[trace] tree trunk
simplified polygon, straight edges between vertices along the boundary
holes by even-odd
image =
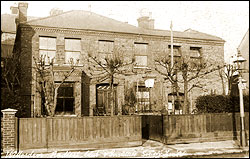
[[[52,116],[56,115],[55,114],[56,107],[57,103],[57,99],[58,91],[59,87],[56,87],[54,91],[53,105],[52,108]]]
[[[111,116],[113,116],[113,114],[114,110],[113,112],[114,106],[113,93],[113,88],[114,90],[113,86],[114,88],[113,83],[113,75],[111,75],[110,90],[111,88],[111,107],[110,105],[111,109]]]
[[[188,83],[186,79],[184,79],[184,101],[183,114],[188,114],[189,113],[188,104]]]
[[[222,84],[222,88],[223,92],[222,94],[225,95],[225,87],[223,78],[222,71],[221,70],[217,70],[219,71],[219,75],[221,79]]]
[[[172,89],[171,87],[172,91],[172,100],[171,98],[172,102],[172,106],[173,114],[175,114],[175,109],[174,100],[175,102],[174,95],[174,85],[172,83]]]

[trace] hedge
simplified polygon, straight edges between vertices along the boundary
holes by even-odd
[[[204,96],[199,96],[196,101],[196,109],[197,113],[217,113],[230,112],[228,113],[236,112],[240,112],[239,97],[239,96],[220,95],[206,95]],[[243,96],[244,106],[244,110],[245,112],[249,112],[249,95],[245,95]]]

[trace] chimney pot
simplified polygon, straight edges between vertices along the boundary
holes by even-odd
[[[23,23],[27,22],[27,13],[28,3],[24,2],[20,2],[18,3],[19,15],[19,23]]]
[[[147,29],[154,29],[154,19],[150,19],[152,18],[152,12],[151,15],[147,16],[143,16],[137,19],[138,23],[138,27],[144,28]]]
[[[18,14],[18,7],[16,6],[12,6],[10,7],[11,13],[12,14]]]

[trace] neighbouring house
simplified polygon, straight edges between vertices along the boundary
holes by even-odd
[[[240,52],[242,56],[246,61],[243,64],[244,66],[243,79],[246,80],[246,90],[244,90],[244,94],[249,94],[249,29],[248,29],[243,38],[238,47],[238,49]]]
[[[130,60],[135,57],[136,64],[133,68],[133,72],[118,76],[114,79],[115,89],[115,114],[121,114],[123,105],[125,104],[125,93],[128,88],[133,88],[136,92],[136,98],[137,104],[136,111],[141,112],[150,110],[157,111],[164,109],[169,102],[168,95],[172,95],[170,82],[166,81],[155,69],[155,64],[154,59],[159,55],[163,53],[170,53],[170,31],[154,29],[154,21],[147,16],[140,17],[138,20],[138,27],[103,16],[89,11],[75,10],[64,12],[58,12],[54,15],[33,20],[27,20],[27,13],[28,3],[19,2],[19,20],[15,45],[14,54],[20,54],[21,66],[21,84],[24,101],[30,109],[30,117],[40,116],[43,112],[41,95],[36,90],[37,85],[35,81],[36,73],[32,67],[34,64],[33,56],[37,57],[45,54],[55,58],[57,66],[55,68],[59,73],[57,76],[57,82],[61,80],[60,73],[69,67],[68,60],[72,58],[79,61],[76,71],[70,76],[62,87],[58,96],[58,106],[56,112],[61,115],[70,114],[74,116],[93,116],[93,110],[97,107],[102,107],[106,110],[106,114],[110,113],[109,102],[109,81],[107,80],[97,83],[88,68],[88,50],[100,57],[111,54],[115,48],[120,47],[125,51],[123,56]],[[174,31],[174,57],[181,56],[181,53],[189,54],[193,58],[202,58],[211,64],[217,64],[224,63],[224,39],[189,29],[183,32]],[[222,87],[219,78],[215,73],[211,73],[200,81],[205,84],[203,90],[195,88],[190,92],[191,110],[193,109],[195,99],[200,95],[210,93],[211,90],[216,90],[218,94],[222,93]],[[154,79],[154,87],[149,89],[145,85],[146,79]],[[180,94],[183,94],[183,88],[180,88]]]
[[[16,19],[18,16],[18,12],[19,10],[17,5],[16,4],[10,7],[11,13],[12,14],[1,14],[1,60],[4,58],[9,58],[12,56],[12,52],[16,35]],[[40,17],[27,16],[27,20],[30,20],[37,19]]]
[[[18,18],[18,14],[19,10],[17,5],[16,4],[10,7],[10,14],[1,14],[1,95],[1,103],[2,109],[11,107],[15,108],[18,106],[12,103],[16,100],[7,100],[10,98],[15,99],[17,98],[13,98],[13,96],[16,92],[18,86],[18,82],[13,78],[16,77],[16,72],[14,68],[18,68],[14,66],[14,60],[12,55],[16,36],[16,18]],[[30,20],[40,18],[38,17],[34,17],[28,16],[27,19]],[[19,112],[19,116],[21,114],[20,110]]]

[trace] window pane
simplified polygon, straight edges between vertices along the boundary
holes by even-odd
[[[74,99],[72,98],[66,99],[68,98],[64,99],[65,101],[65,110],[63,111],[68,112],[73,112],[74,110]]]
[[[142,98],[142,93],[140,92],[136,92],[136,98]]]
[[[64,87],[65,91],[64,97],[65,96],[66,97],[73,97],[73,87]]]
[[[56,111],[58,112],[62,112],[63,110],[63,99],[61,98],[57,98],[57,102]]]
[[[107,41],[99,41],[99,52],[106,53],[112,53],[113,51],[113,43],[115,42]]]
[[[70,63],[70,59],[72,58],[75,65],[79,59],[80,61],[80,52],[74,52],[66,51],[65,54],[65,63]]]
[[[143,92],[143,98],[149,98],[149,92]]]
[[[148,45],[146,44],[135,44],[135,54],[140,55],[147,55],[147,49]]]
[[[52,50],[56,50],[56,38],[43,37],[39,37],[39,49],[45,49]]]
[[[59,87],[58,92],[58,97],[60,97],[64,96],[64,90],[65,92],[64,87]]]
[[[137,66],[147,66],[147,56],[135,56],[135,61]]]
[[[191,47],[190,50],[190,56],[193,57],[200,57],[200,52],[199,48]]]
[[[70,51],[81,51],[81,47],[80,40],[78,39],[65,39],[65,50]]]
[[[176,56],[181,56],[180,47],[181,46],[173,46],[173,55]],[[169,56],[171,56],[171,45],[169,45]]]
[[[51,62],[54,57],[54,61],[55,63],[55,59],[56,51],[51,51],[43,50],[39,50],[40,56],[40,57],[43,56],[43,57],[46,56],[45,59],[45,63],[49,63],[47,62],[50,61]],[[49,59],[48,58],[49,56]]]

